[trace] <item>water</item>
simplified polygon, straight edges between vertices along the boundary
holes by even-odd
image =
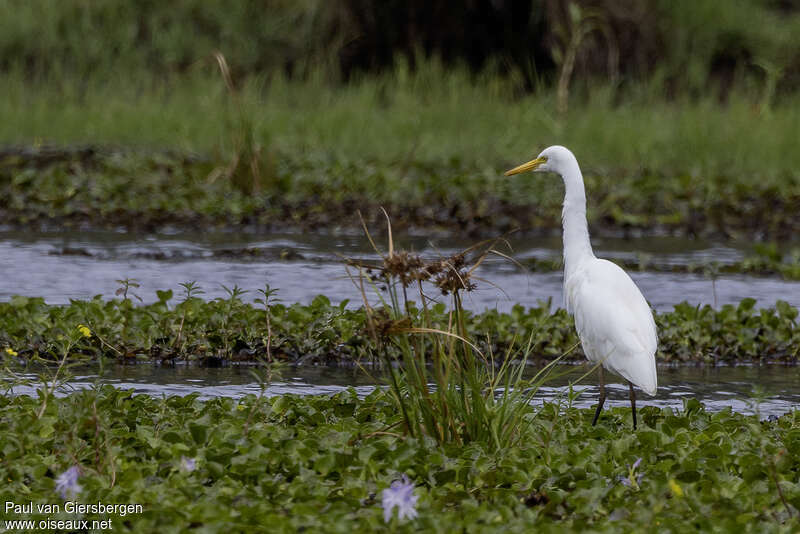
[[[86,299],[98,294],[110,299],[119,286],[118,278],[135,278],[141,286],[134,290],[145,302],[153,302],[156,289],[173,289],[179,297],[180,283],[195,280],[204,290],[204,298],[226,297],[223,286],[247,288],[246,300],[257,298],[256,290],[267,284],[279,290],[277,296],[284,302],[309,303],[316,295],[324,294],[336,303],[346,299],[358,306],[362,296],[347,275],[341,259],[348,257],[376,259],[363,235],[332,236],[292,234],[252,235],[248,234],[148,235],[89,232],[29,233],[0,232],[0,299],[6,300],[13,295],[42,296],[51,304],[66,304],[71,299]],[[771,278],[736,275],[719,276],[714,286],[704,275],[643,272],[630,273],[656,310],[664,311],[685,300],[692,304],[715,304],[720,305],[737,303],[744,297],[754,297],[760,306],[772,306],[778,298],[800,307],[800,283]],[[503,258],[496,257],[488,259],[475,274],[483,278],[478,290],[466,295],[465,306],[478,312],[487,309],[509,310],[513,305],[536,306],[539,301],[550,299],[556,307],[562,303],[562,273],[528,273]],[[741,259],[745,254],[735,247],[671,238],[652,238],[633,240],[593,240],[599,257],[634,259],[645,253],[652,262],[682,264],[725,263]],[[559,239],[512,239],[512,256],[521,261],[534,257],[559,257],[561,252]],[[452,239],[405,238],[399,245],[431,257],[453,253],[471,244]]]
[[[156,289],[173,289],[179,299],[179,283],[194,280],[205,290],[204,298],[226,297],[223,285],[251,290],[244,298],[254,300],[265,283],[279,289],[277,296],[285,302],[309,303],[317,294],[324,294],[336,303],[348,298],[354,306],[360,303],[360,293],[345,273],[342,257],[377,258],[363,235],[340,236],[281,234],[263,236],[226,234],[135,235],[109,232],[33,233],[0,232],[0,301],[15,295],[41,296],[54,305],[98,295],[112,299],[122,277],[136,278],[141,286],[133,290],[146,302],[154,302]],[[718,368],[664,367],[659,370],[660,387],[656,398],[640,398],[640,404],[681,408],[684,398],[696,397],[715,410],[730,406],[736,411],[751,412],[755,409],[753,387],[762,386],[765,396],[757,408],[761,414],[781,414],[800,402],[799,368],[769,367],[722,367]],[[212,369],[187,366],[168,368],[151,365],[111,366],[102,377],[104,383],[153,395],[185,395],[196,391],[203,398],[259,393],[259,387],[246,366]],[[488,282],[479,282],[480,289],[466,296],[465,306],[477,311],[488,309],[509,310],[515,303],[533,307],[541,300],[552,299],[555,306],[561,302],[561,273],[528,273],[502,258],[491,258],[476,272]],[[679,264],[740,261],[745,252],[733,246],[669,238],[641,240],[593,240],[599,257],[635,259],[644,252],[652,262]],[[376,385],[356,369],[319,367],[293,367],[267,389],[267,395],[335,393],[351,386],[364,396]],[[684,300],[694,304],[713,304],[715,299],[711,281],[701,275],[630,272],[654,308],[663,311]],[[800,283],[748,276],[720,276],[716,281],[716,304],[737,303],[744,297],[756,298],[760,306],[771,306],[780,298],[800,307]],[[560,239],[512,239],[513,256],[519,260],[561,256]],[[451,254],[471,244],[452,239],[405,238],[396,244],[431,257]],[[554,400],[565,395],[566,377],[543,388],[536,400]],[[583,392],[576,405],[587,408],[596,402],[597,389],[591,379],[576,387]],[[99,376],[91,369],[72,378],[69,387],[77,389],[91,387]],[[627,387],[611,382],[608,405],[627,405]],[[15,393],[35,393],[34,389],[17,387]]]
[[[659,387],[656,397],[648,397],[639,392],[636,404],[681,409],[685,399],[694,397],[704,403],[709,410],[716,411],[730,407],[735,411],[745,413],[758,412],[760,416],[780,415],[798,406],[800,395],[797,384],[800,379],[800,367],[773,366],[704,367],[664,366],[659,368]],[[170,367],[143,364],[129,366],[111,365],[102,373],[102,383],[144,394],[159,396],[199,394],[200,398],[227,397],[237,398],[249,394],[260,394],[260,385],[252,375],[250,366],[233,366],[222,368],[205,368],[183,365]],[[331,394],[353,387],[359,396],[367,395],[376,385],[375,381],[357,368],[299,366],[286,369],[264,392],[268,396],[287,394]],[[578,379],[587,370],[585,366],[562,365],[553,375],[568,371],[569,375],[556,377],[539,391],[533,403],[564,399],[570,382]],[[627,385],[606,372],[607,406],[629,406]],[[101,376],[95,367],[73,371],[73,377],[61,394],[92,387]],[[582,392],[574,406],[586,408],[596,405],[598,389],[593,375],[574,386]],[[13,393],[35,395],[35,386],[15,386]],[[21,372],[23,377],[36,381],[36,376],[32,373]]]

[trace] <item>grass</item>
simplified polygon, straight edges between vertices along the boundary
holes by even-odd
[[[501,171],[556,142],[572,147],[583,164],[588,191],[590,224],[596,233],[630,230],[785,240],[800,227],[796,207],[800,195],[800,156],[792,145],[800,133],[799,107],[791,99],[772,111],[758,111],[744,95],[733,95],[725,107],[710,99],[666,100],[645,89],[616,104],[611,90],[596,88],[561,118],[553,112],[554,96],[546,91],[515,98],[508,84],[490,76],[474,78],[461,71],[448,71],[433,62],[413,74],[405,68],[336,88],[319,79],[302,82],[274,78],[268,82],[253,79],[236,89],[235,100],[219,75],[192,75],[166,81],[87,78],[79,84],[68,79],[32,85],[18,73],[2,79],[0,142],[28,144],[34,148],[23,154],[10,150],[0,163],[1,210],[7,223],[21,225],[83,224],[155,228],[170,225],[210,225],[331,229],[356,227],[355,206],[369,214],[386,205],[399,228],[421,227],[487,235],[514,229],[547,232],[557,230],[563,190],[557,180],[544,176],[504,179]],[[114,144],[128,149],[107,149],[77,164],[70,156],[41,165],[35,147],[48,144]]]
[[[242,531],[267,525],[276,532],[453,531],[510,532],[535,528],[543,532],[626,532],[658,529],[666,532],[713,531],[793,532],[799,528],[800,491],[796,474],[800,466],[800,418],[796,410],[772,422],[727,411],[709,413],[696,401],[688,399],[683,410],[641,408],[639,432],[629,432],[629,410],[618,407],[605,412],[597,427],[589,426],[591,411],[550,404],[524,410],[535,417],[520,445],[495,451],[476,443],[468,446],[438,445],[433,440],[399,436],[381,431],[399,421],[394,403],[380,390],[361,400],[352,392],[328,396],[196,400],[196,396],[153,398],[105,386],[52,399],[40,414],[40,399],[23,396],[0,396],[0,430],[7,444],[0,467],[2,500],[20,503],[57,503],[63,507],[52,519],[111,519],[116,532]],[[74,498],[80,503],[141,504],[142,513],[67,515],[54,480],[72,466],[78,466],[80,488]],[[418,498],[416,519],[383,523],[381,491],[402,474],[408,475]],[[4,512],[3,519],[42,519],[48,515]]]
[[[515,78],[517,86],[526,91],[546,83],[580,87],[604,79],[623,84],[647,81],[674,93],[727,95],[732,86],[750,91],[760,106],[769,107],[771,101],[797,89],[799,12],[794,3],[765,0],[740,0],[719,10],[716,5],[685,0],[650,0],[633,7],[623,0],[565,1],[554,7],[541,4],[480,6],[467,2],[455,11],[446,1],[368,2],[309,0],[243,0],[232,7],[222,0],[177,0],[167,6],[144,0],[123,3],[88,3],[78,0],[10,0],[0,6],[0,72],[22,67],[28,77],[72,75],[81,78],[98,74],[107,79],[116,73],[147,69],[158,79],[191,72],[217,49],[228,55],[237,78],[288,72],[301,78],[321,69],[336,80],[361,71],[378,72],[395,64],[397,55],[416,63],[423,57],[446,56],[449,66],[465,64],[474,70],[492,69]]]
[[[542,147],[558,143],[571,147],[587,170],[599,170],[615,181],[643,169],[671,178],[684,174],[701,183],[723,177],[746,185],[758,182],[783,183],[788,177],[796,180],[800,157],[793,148],[800,122],[796,100],[790,99],[772,112],[760,112],[745,95],[735,94],[725,106],[711,98],[664,100],[654,89],[633,90],[621,101],[610,88],[595,87],[563,118],[554,113],[554,95],[546,91],[515,98],[511,84],[490,76],[475,78],[462,71],[447,70],[433,61],[414,73],[400,66],[390,73],[337,87],[317,78],[302,83],[275,77],[270,81],[251,79],[241,87],[241,104],[251,118],[256,137],[289,155],[309,151],[348,160],[364,160],[384,164],[400,161],[443,162],[454,158],[474,166],[474,172],[496,175],[486,186],[495,186],[507,165],[536,155]],[[54,79],[32,84],[14,72],[0,82],[4,98],[0,110],[6,119],[0,127],[0,140],[7,143],[114,143],[212,152],[230,141],[221,127],[230,115],[225,84],[214,73],[189,75],[161,83],[145,74],[129,79],[123,75],[87,80]]]

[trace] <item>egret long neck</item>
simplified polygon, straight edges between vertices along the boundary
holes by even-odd
[[[586,214],[586,199],[583,178],[577,161],[573,159],[568,165],[562,176],[566,189],[562,215],[565,274],[567,278],[579,266],[581,262],[589,258],[594,258],[589,236]]]

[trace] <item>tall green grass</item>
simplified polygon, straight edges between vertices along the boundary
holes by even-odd
[[[222,0],[177,0],[167,3],[146,0],[86,2],[82,0],[6,0],[0,3],[0,71],[22,66],[29,78],[46,77],[92,76],[113,77],[115,73],[146,70],[156,77],[161,78],[191,71],[202,65],[214,51],[220,49],[236,58],[234,65],[237,71],[250,73],[284,69],[289,64],[312,63],[328,47],[334,46],[341,39],[331,32],[330,25],[337,12],[333,3],[322,0],[244,0],[233,3]]]
[[[222,0],[129,1],[41,0],[6,0],[0,3],[0,74],[19,66],[32,78],[43,76],[112,77],[115,73],[145,70],[160,78],[190,73],[217,49],[225,53],[234,71],[242,76],[272,75],[281,71],[302,77],[321,67],[333,78],[346,77],[353,69],[374,72],[393,65],[395,56],[446,56],[450,65],[465,62],[475,71],[492,65],[523,79],[526,91],[540,83],[554,85],[566,62],[573,65],[576,85],[594,84],[598,78],[630,83],[659,79],[681,94],[726,93],[731,83],[749,90],[784,93],[798,90],[800,11],[796,2],[771,0],[737,0],[723,3],[689,0],[576,0],[513,2],[454,2],[450,0],[241,0],[233,3]],[[564,62],[569,43],[580,44],[570,51],[575,61]]]
[[[771,181],[778,184],[790,177],[797,181],[800,158],[796,140],[800,137],[800,95],[773,108],[764,110],[753,97],[734,93],[724,106],[711,97],[666,99],[659,88],[642,86],[628,92],[623,100],[610,87],[595,87],[572,101],[567,116],[556,114],[554,93],[546,90],[527,96],[515,97],[512,83],[490,75],[477,77],[431,62],[413,72],[402,65],[383,76],[365,78],[343,86],[332,86],[320,76],[301,82],[275,77],[270,80],[252,79],[239,86],[242,115],[247,116],[255,143],[276,149],[286,156],[304,155],[386,163],[460,161],[475,168],[475,173],[495,174],[506,165],[533,156],[550,144],[564,144],[574,151],[584,167],[614,179],[615,173],[645,169],[668,176],[685,175],[692,180],[726,179],[745,183]],[[64,79],[32,84],[20,72],[0,79],[0,143],[112,143],[150,147],[166,147],[215,154],[230,153],[235,143],[227,127],[235,115],[224,82],[212,71],[161,82],[148,77],[74,80]]]

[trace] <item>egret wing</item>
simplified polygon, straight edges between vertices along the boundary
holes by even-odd
[[[565,294],[569,309],[575,319],[576,328],[588,359],[602,362],[605,367],[629,380],[650,394],[654,394],[657,384],[654,353],[657,347],[657,335],[652,312],[638,288],[626,273],[616,265],[605,260],[594,260],[584,268],[573,274],[565,284]]]

